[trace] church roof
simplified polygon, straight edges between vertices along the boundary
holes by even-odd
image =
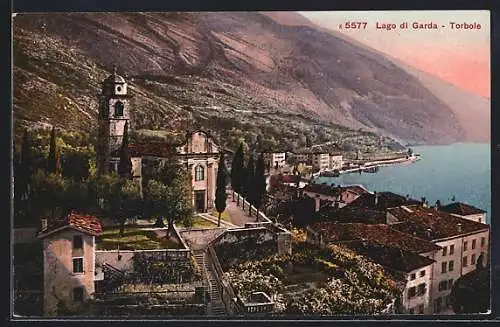
[[[117,74],[112,74],[106,78],[104,82],[107,83],[117,83],[121,84],[126,83],[125,79],[121,76]]]

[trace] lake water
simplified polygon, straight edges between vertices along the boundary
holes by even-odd
[[[338,177],[319,177],[317,181],[344,185],[355,184],[361,184],[371,191],[390,191],[404,196],[408,194],[413,198],[420,200],[421,197],[425,197],[431,206],[439,199],[443,205],[451,202],[453,195],[456,201],[467,203],[487,211],[486,221],[490,223],[491,195],[491,151],[490,144],[475,144],[463,143],[445,146],[424,146],[412,147],[415,153],[421,154],[421,160],[411,164],[400,164],[384,167],[380,167],[378,173],[355,173],[343,174]]]

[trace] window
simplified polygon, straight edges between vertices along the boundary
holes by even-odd
[[[450,245],[449,254],[452,255],[454,254],[454,245]]]
[[[447,289],[447,283],[449,283],[445,280],[443,281],[441,281],[438,286],[438,290],[441,291],[443,291]]]
[[[463,258],[462,265],[463,267],[467,267],[468,265],[468,257],[466,256],[464,257]]]
[[[115,103],[114,108],[114,116],[117,117],[122,117],[124,112],[124,106],[122,102],[120,101],[119,101]]]
[[[418,314],[424,314],[424,304],[422,304],[418,306]]]
[[[83,302],[84,298],[84,288],[82,287],[77,287],[73,289],[73,301],[76,302]]]
[[[199,165],[195,167],[195,181],[200,181],[204,180],[204,170],[203,166]]]
[[[468,243],[469,242],[465,241],[463,247],[465,252],[466,250],[467,252],[468,247]]]
[[[73,236],[73,249],[81,249],[83,247],[83,243],[82,236],[80,235],[77,235]]]
[[[83,273],[83,258],[74,258],[73,261],[73,273]]]
[[[442,256],[446,256],[447,254],[447,247],[443,247],[442,252]]]
[[[481,240],[481,247],[484,247],[485,245],[485,237],[482,237]]]
[[[414,314],[414,308],[410,308],[409,311],[410,314]]]
[[[476,262],[476,254],[472,254],[471,259],[471,265],[474,265]]]
[[[451,280],[448,280],[448,283],[447,288],[450,289],[452,288],[453,284],[453,279],[449,279]]]
[[[442,273],[446,273],[447,271],[447,264],[446,262],[442,262]]]
[[[424,283],[420,284],[419,284],[417,288],[417,295],[420,296],[425,294],[426,292],[426,284]]]
[[[479,218],[478,221],[480,223],[482,223],[482,218]]]
[[[410,276],[410,280],[415,280],[416,278],[416,274],[414,273],[413,272]]]
[[[449,261],[448,267],[448,271],[450,272],[454,270],[454,261]]]
[[[475,249],[476,245],[476,239],[474,239],[472,240],[471,249]]]
[[[425,276],[425,272],[426,274],[425,270],[421,270],[420,273],[420,277],[421,277]]]
[[[408,298],[410,299],[416,296],[416,287],[412,287],[408,289]]]

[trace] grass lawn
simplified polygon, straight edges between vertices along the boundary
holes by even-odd
[[[176,223],[177,226],[185,228],[213,228],[217,227],[217,225],[213,223],[198,216],[194,216],[196,217],[193,217],[193,222],[192,226],[185,226],[182,222],[178,223]]]
[[[221,216],[221,220],[223,220],[230,223],[235,223],[232,220],[230,215],[227,210],[226,210],[222,212]],[[212,209],[212,216],[218,218],[219,214],[217,210],[216,209]]]
[[[180,241],[177,237],[161,238],[152,230],[144,230],[143,228],[133,227],[125,228],[123,237],[120,237],[119,228],[114,227],[109,229],[104,229],[100,237],[100,241],[97,245],[97,249],[102,250],[115,250],[119,248],[121,250],[133,250],[156,249],[177,249],[181,248]]]

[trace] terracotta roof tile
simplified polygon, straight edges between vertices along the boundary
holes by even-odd
[[[396,207],[403,205],[421,204],[421,202],[417,200],[413,199],[407,199],[406,197],[390,192],[381,192],[376,194],[366,193],[363,194],[348,205],[351,207],[361,207],[380,210],[384,211],[389,208]],[[377,203],[375,205],[376,198],[378,196]]]
[[[439,211],[442,211],[459,215],[464,216],[478,214],[482,214],[487,212],[483,210],[467,204],[459,202],[454,202],[456,203],[451,203],[445,206],[440,207]]]
[[[397,248],[414,253],[425,253],[438,250],[441,248],[433,243],[420,238],[409,235],[394,229],[384,224],[343,223],[321,222],[311,225],[311,228],[317,232],[322,231],[324,236],[331,242],[361,241],[363,240],[382,245]]]
[[[358,253],[369,258],[382,266],[396,271],[405,272],[410,272],[414,270],[428,266],[434,263],[434,260],[428,258],[411,252],[370,242],[362,241],[354,241],[343,245]]]
[[[489,229],[489,225],[476,222],[463,218],[458,217],[445,212],[423,207],[419,205],[412,205],[388,209],[388,212],[401,222],[391,225],[391,227],[400,231],[429,240],[435,240],[453,237],[460,235],[468,234],[484,230]]]
[[[65,217],[66,218],[49,222],[47,230],[39,232],[39,237],[44,237],[55,232],[68,228],[73,228],[85,233],[92,235],[98,236],[102,231],[102,227],[99,219],[94,216],[81,214],[76,212],[72,212]]]

